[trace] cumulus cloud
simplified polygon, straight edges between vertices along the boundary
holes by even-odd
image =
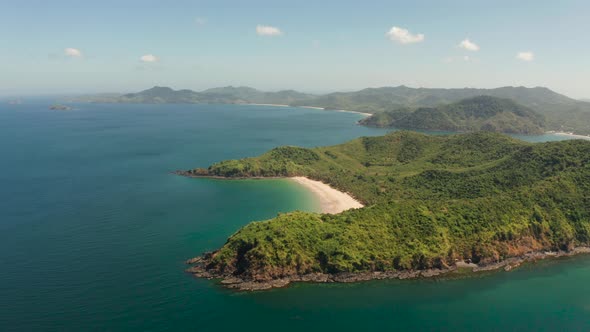
[[[64,53],[66,56],[73,57],[82,57],[82,53],[79,49],[73,48],[66,48],[65,50],[64,48]]]
[[[424,34],[412,34],[406,29],[394,26],[390,30],[386,35],[391,41],[397,42],[401,44],[405,44],[418,43],[424,41]]]
[[[517,53],[516,58],[523,61],[533,61],[534,59],[534,53],[529,51],[525,52],[521,52]]]
[[[278,28],[270,26],[258,25],[256,28],[256,33],[261,36],[278,36],[282,35],[282,31]]]
[[[159,58],[151,54],[147,54],[140,57],[140,59],[142,62],[149,63],[154,63],[159,61]]]
[[[479,51],[480,47],[476,44],[468,39],[466,39],[460,42],[459,47],[469,51]]]

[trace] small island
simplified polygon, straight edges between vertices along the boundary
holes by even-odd
[[[68,111],[73,110],[73,108],[69,106],[58,104],[54,104],[56,105],[52,105],[48,108],[51,110],[53,110]]]
[[[411,132],[396,132],[382,137],[364,137],[340,145],[310,149],[289,146],[276,148],[258,157],[220,162],[207,168],[183,171],[178,174],[194,177],[211,177],[229,179],[266,177],[303,177],[324,183],[352,196],[365,207],[334,214],[296,212],[281,214],[274,219],[252,223],[235,232],[220,249],[189,260],[189,272],[198,277],[221,279],[224,286],[242,290],[255,290],[286,286],[293,281],[326,282],[349,282],[373,279],[430,277],[450,273],[499,269],[509,270],[526,261],[590,252],[590,142],[581,140],[530,144],[498,133],[479,132],[446,136],[432,136]]]

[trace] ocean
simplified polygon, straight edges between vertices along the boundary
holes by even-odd
[[[509,273],[492,273],[468,278],[401,281],[376,281],[354,284],[295,284],[287,288],[255,293],[240,293],[224,289],[214,281],[195,279],[185,272],[184,260],[224,245],[226,238],[251,221],[271,218],[278,213],[296,210],[319,211],[310,193],[289,180],[257,180],[229,181],[184,178],[169,173],[173,170],[207,166],[218,161],[257,155],[279,145],[318,146],[340,143],[361,136],[385,134],[387,130],[357,126],[360,114],[265,106],[223,105],[154,105],[78,104],[75,111],[50,111],[50,101],[37,100],[19,105],[0,105],[0,331],[328,331],[407,330],[421,331],[590,331],[590,257],[579,257],[528,265]],[[546,135],[522,138],[531,141],[559,140],[567,137]]]

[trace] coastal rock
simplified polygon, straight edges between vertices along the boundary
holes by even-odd
[[[191,265],[191,264],[195,264],[199,263],[203,261],[203,259],[200,255],[199,257],[192,258],[186,261],[185,263]]]
[[[527,262],[533,262],[541,259],[567,257],[580,254],[590,254],[590,247],[577,247],[569,251],[546,251],[530,252],[519,257],[514,257],[485,265],[478,265],[458,260],[455,265],[449,267],[420,270],[385,271],[357,272],[345,272],[333,274],[320,273],[298,274],[293,271],[284,271],[283,277],[273,279],[266,276],[256,275],[246,278],[228,273],[223,273],[213,270],[207,270],[207,264],[214,256],[214,252],[208,252],[202,256],[193,258],[186,261],[187,264],[193,265],[185,271],[198,278],[213,279],[221,279],[220,284],[225,287],[241,291],[259,291],[285,287],[294,282],[331,283],[331,282],[348,283],[360,282],[372,280],[397,279],[401,280],[421,278],[432,278],[444,275],[455,271],[459,268],[471,268],[473,273],[501,270],[509,272]]]

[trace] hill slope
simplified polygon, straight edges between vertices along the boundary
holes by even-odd
[[[456,103],[427,108],[423,107],[414,110],[406,109],[377,113],[370,117],[362,120],[360,123],[365,125],[383,127],[393,127],[405,129],[413,129],[459,131],[475,131],[482,130],[508,133],[531,134],[539,134],[544,132],[545,121],[543,117],[531,109],[518,104],[510,100],[487,96],[480,96],[463,100]]]
[[[313,98],[313,95],[298,92],[291,90],[287,90],[275,92],[264,92],[248,87],[226,87],[209,89],[201,92],[189,90],[174,90],[168,87],[162,87],[157,86],[140,92],[121,95],[111,95],[107,97],[103,95],[99,95],[94,98],[92,96],[79,98],[80,101],[88,102],[119,103],[145,103],[150,104],[154,103],[158,104],[171,103],[209,103],[232,104],[255,103],[282,104],[290,104],[296,101],[304,101]]]
[[[140,103],[221,103],[234,104],[238,103],[285,104],[293,106],[312,106],[330,109],[343,109],[353,111],[372,113],[391,111],[402,108],[436,107],[445,104],[455,103],[465,99],[485,95],[500,98],[510,99],[545,116],[547,130],[572,131],[579,134],[590,135],[590,103],[570,98],[543,87],[530,88],[520,87],[504,87],[493,89],[441,89],[411,88],[403,86],[366,89],[354,92],[340,92],[317,96],[289,90],[274,92],[263,92],[250,87],[228,87],[211,89],[200,92],[189,90],[173,90],[169,88],[157,87],[137,93],[122,95],[107,95],[89,96],[74,98],[73,101],[89,102]]]
[[[590,141],[570,141],[530,144],[497,134],[483,132],[442,137],[408,132],[397,132],[383,137],[364,137],[341,145],[311,149],[284,147],[274,149],[259,157],[218,163],[206,169],[196,169],[182,174],[194,176],[246,177],[257,176],[305,176],[322,181],[353,195],[369,206],[335,215],[324,215],[298,212],[280,215],[274,219],[249,224],[230,237],[222,248],[192,261],[198,265],[190,270],[198,276],[228,278],[239,284],[280,286],[293,280],[336,280],[347,273],[367,273],[371,276],[381,276],[375,272],[399,276],[420,275],[419,271],[449,271],[459,259],[484,265],[509,261],[526,253],[553,250],[569,251],[578,246],[590,246]]]

